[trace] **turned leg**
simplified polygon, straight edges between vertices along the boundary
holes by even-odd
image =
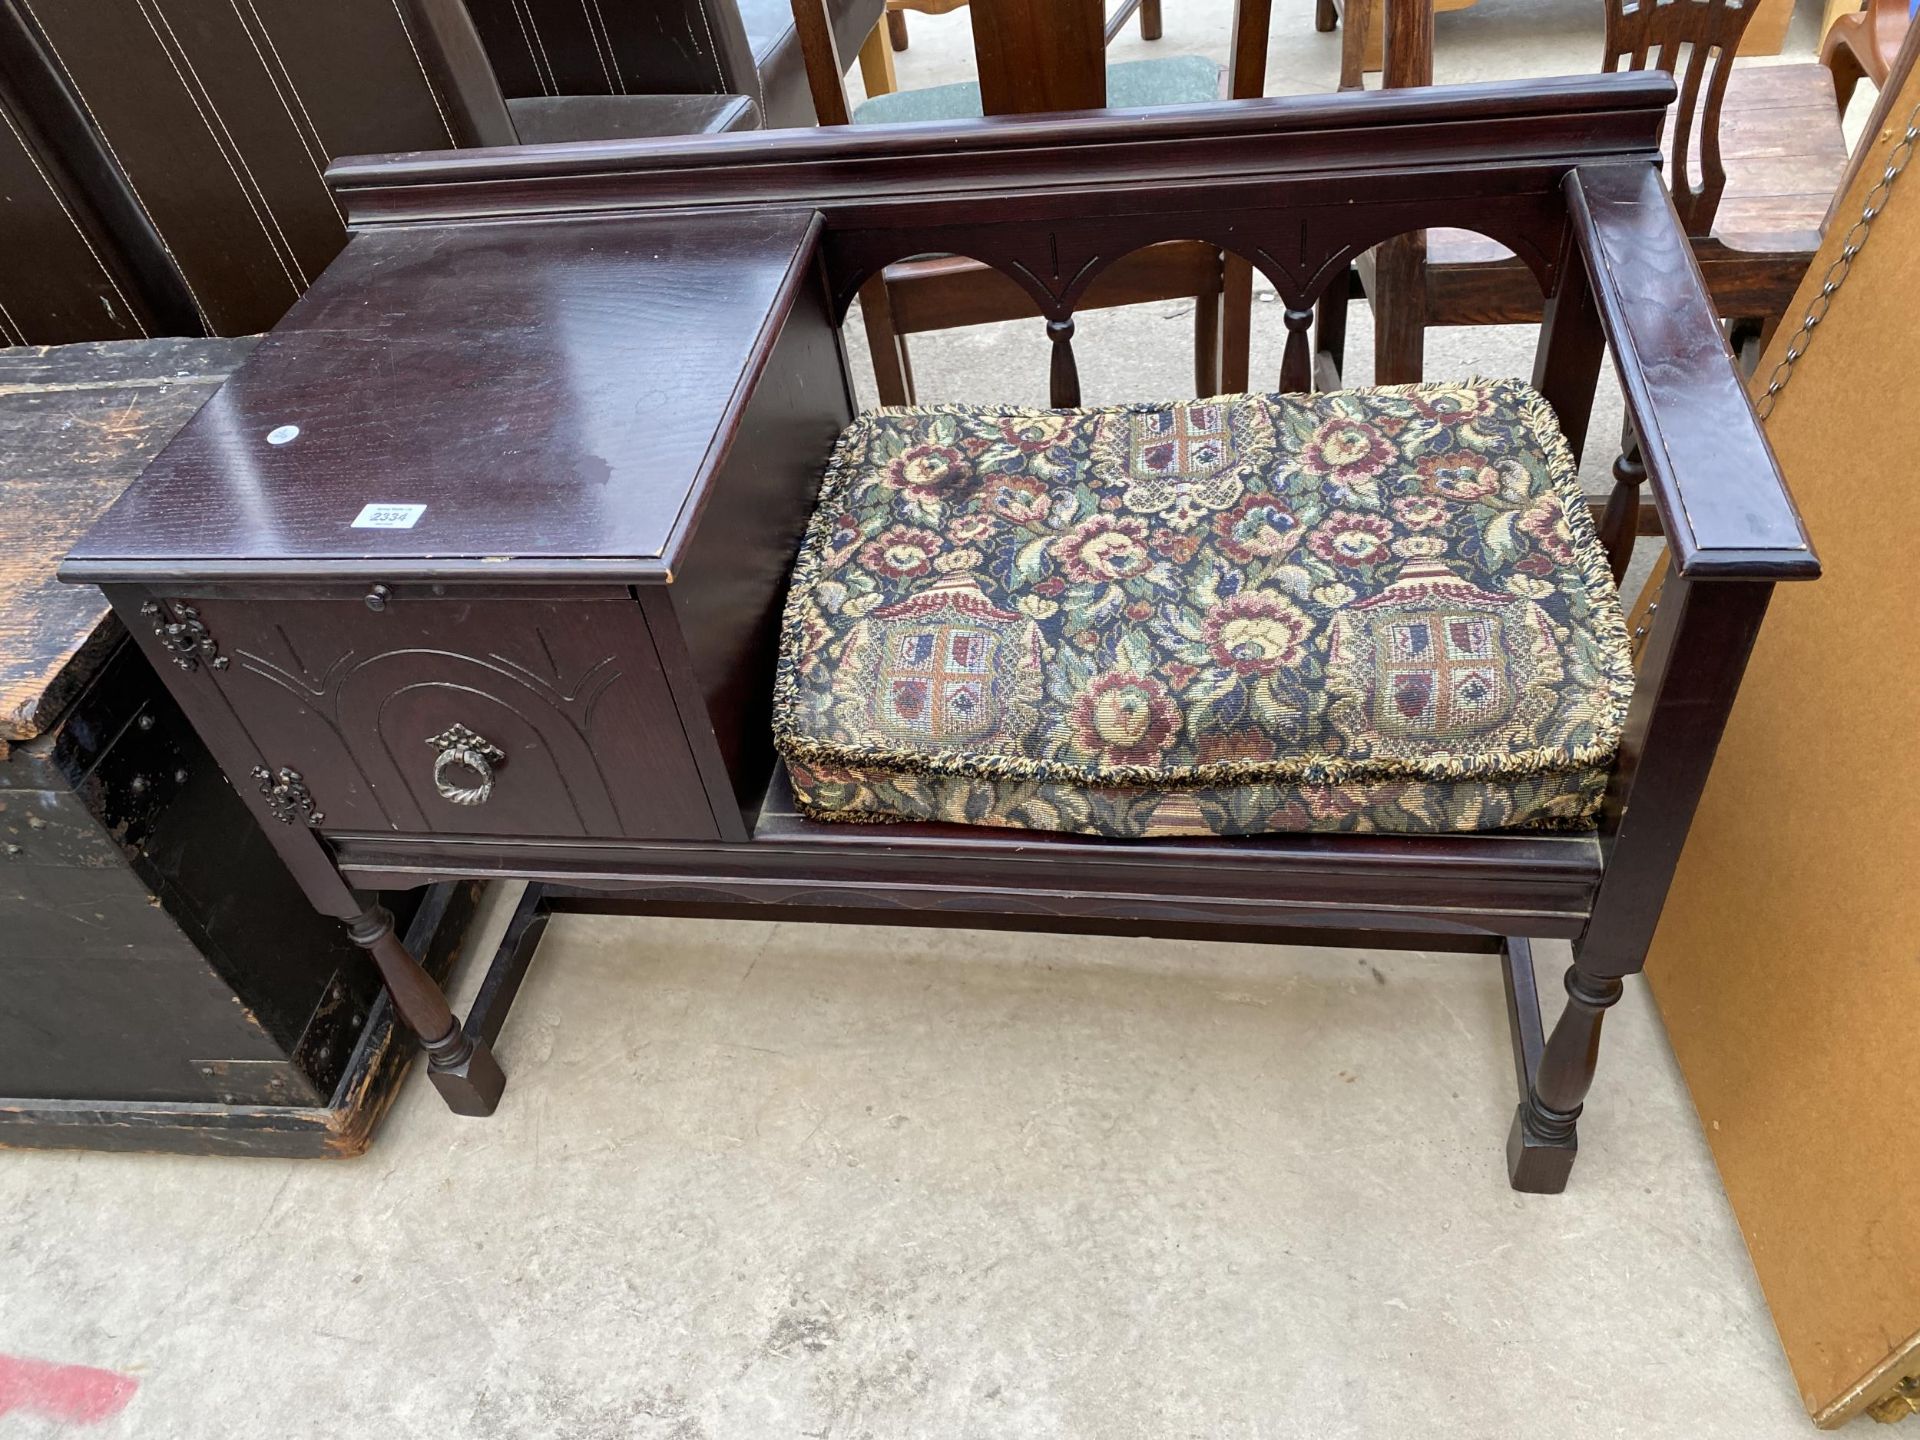
[[[890,9],[884,14],[892,49],[897,52],[905,52],[909,47],[909,36],[907,20],[905,12]]]
[[[1559,1193],[1564,1190],[1577,1152],[1577,1122],[1595,1074],[1602,1024],[1606,1010],[1620,999],[1624,986],[1618,977],[1588,974],[1576,963],[1565,973],[1568,1001],[1546,1043],[1525,1098],[1518,1107],[1506,1149],[1512,1188],[1529,1193]]]
[[[1141,38],[1147,42],[1162,39],[1163,29],[1161,0],[1141,0],[1139,13]]]
[[[348,922],[351,939],[369,952],[382,975],[399,1016],[421,1040],[429,1056],[429,1077],[450,1109],[461,1115],[485,1116],[495,1111],[506,1080],[488,1045],[465,1034],[439,986],[417,962],[396,934],[392,915],[383,907],[374,905]]]
[[[1339,13],[1333,0],[1316,0],[1315,19],[1315,30],[1322,33],[1330,32],[1335,29],[1339,19]]]

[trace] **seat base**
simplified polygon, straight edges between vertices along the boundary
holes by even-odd
[[[1184,789],[986,781],[947,776],[920,776],[881,771],[824,773],[796,764],[793,777],[807,818],[830,823],[887,823],[893,821],[964,824],[1130,838],[1258,835],[1296,831],[1331,833],[1437,833],[1460,829],[1588,830],[1606,787],[1607,770],[1595,766],[1559,775],[1483,781],[1365,783],[1342,786],[1255,784]],[[1475,817],[1470,828],[1456,823],[1465,816]]]
[[[1498,955],[1500,959],[1519,1102],[1506,1146],[1511,1188],[1528,1194],[1564,1191],[1578,1150],[1576,1113],[1542,1133],[1537,1088],[1546,1045],[1530,940],[1524,936],[1451,931],[1381,930],[1352,931],[1258,924],[1253,917],[1203,919],[1208,900],[1179,893],[1179,874],[1200,872],[1175,863],[1168,880],[1176,888],[1153,893],[1154,917],[1131,918],[1116,908],[1101,911],[1097,894],[1071,891],[1094,904],[1081,916],[1019,907],[1009,889],[979,896],[981,909],[962,909],[955,887],[940,887],[945,905],[927,904],[931,892],[887,891],[884,905],[832,894],[818,856],[819,874],[799,898],[783,887],[773,894],[702,898],[670,880],[659,890],[603,888],[561,881],[529,881],[480,986],[463,1028],[479,1045],[495,1043],[525,979],[550,916],[555,913],[672,915],[705,918],[778,918],[791,922],[943,926],[963,922],[968,928],[1084,935],[1117,935],[1384,948]],[[1271,900],[1272,880],[1288,874],[1278,849],[1293,843],[1283,839],[1192,849],[1192,861],[1216,876],[1222,867],[1207,861],[1259,859],[1252,878],[1261,900]],[[785,789],[776,775],[766,842],[805,845],[809,829],[832,840],[834,834],[795,818],[780,797]],[[914,863],[910,847],[890,843],[874,855],[875,876],[892,867],[910,881]],[[1027,874],[1074,862],[1072,854],[1047,855],[1028,840],[1014,847]],[[992,847],[968,839],[961,864],[985,862]],[[1526,841],[1489,838],[1464,845],[1529,847]],[[1063,852],[1091,847],[1061,838],[1054,843]],[[935,831],[928,837],[934,847],[954,851]],[[1581,1087],[1591,1080],[1591,1057]]]
[[[1490,954],[1509,932],[1572,941],[1588,926],[1603,868],[1594,833],[1522,831],[1418,836],[1293,834],[1126,839],[945,824],[846,825],[816,822],[799,811],[785,768],[776,766],[748,841],[678,846],[648,842],[488,842],[486,865],[638,912],[682,903],[732,907],[736,918],[832,918],[900,925],[950,925],[1311,944],[1406,944],[1417,948]],[[371,835],[337,841],[342,874],[369,891],[472,872],[474,857],[425,859],[408,839]],[[469,1027],[478,1038],[495,1039],[498,1031]]]

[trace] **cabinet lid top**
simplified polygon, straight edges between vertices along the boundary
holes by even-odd
[[[378,228],[360,234],[239,369],[70,554],[61,578],[81,581],[359,577],[372,571],[388,579],[665,578],[797,291],[807,278],[819,221],[810,208]]]

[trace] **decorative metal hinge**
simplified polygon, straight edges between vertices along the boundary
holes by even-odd
[[[195,671],[202,656],[215,670],[224,670],[230,663],[228,658],[220,654],[217,643],[193,606],[175,603],[172,617],[160,601],[150,600],[140,606],[140,613],[151,620],[153,632],[163,647],[174,654],[174,663],[184,670]]]
[[[297,816],[302,816],[309,827],[319,827],[324,821],[323,813],[314,808],[314,801],[298,772],[282,766],[276,773],[263,766],[254,766],[250,773],[259,783],[260,793],[267,797],[267,803],[275,818],[284,824],[292,824]]]

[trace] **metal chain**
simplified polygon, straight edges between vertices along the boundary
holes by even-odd
[[[1819,293],[1813,299],[1779,363],[1770,374],[1765,391],[1755,405],[1756,413],[1764,420],[1771,414],[1778,394],[1785,388],[1794,364],[1806,353],[1818,324],[1826,317],[1832,300],[1846,280],[1853,261],[1865,245],[1873,223],[1885,207],[1893,187],[1911,159],[1920,136],[1920,103],[1908,115],[1901,139],[1893,146],[1880,179],[1868,193],[1860,216],[1848,231],[1840,253],[1826,270]]]

